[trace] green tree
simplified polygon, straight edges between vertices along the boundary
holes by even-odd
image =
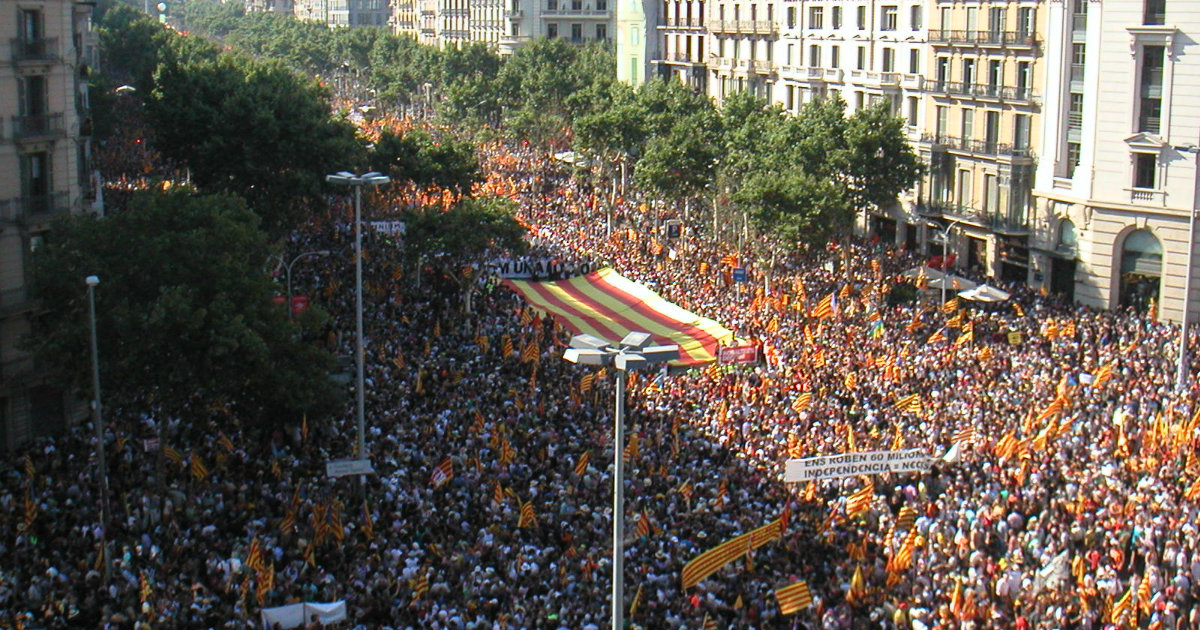
[[[835,159],[847,185],[850,200],[857,209],[884,208],[895,202],[898,195],[916,182],[921,172],[921,162],[905,138],[902,120],[891,113],[886,102],[859,110],[846,121],[844,140],[845,148]]]
[[[484,180],[474,145],[467,140],[446,137],[436,140],[423,130],[411,130],[401,136],[385,130],[372,149],[369,159],[371,169],[391,175],[396,180],[412,182],[420,186],[435,186],[468,195],[473,185]]]
[[[143,93],[149,92],[153,85],[153,75],[173,37],[172,33],[148,15],[125,4],[119,4],[106,11],[98,29],[102,68],[122,82],[127,81]]]
[[[88,318],[84,277],[97,274],[102,280],[96,291],[96,315],[105,397],[109,404],[137,412],[158,408],[169,416],[186,417],[216,402],[228,402],[240,419],[270,424],[327,413],[337,405],[339,395],[328,374],[334,363],[330,354],[296,339],[297,328],[286,320],[284,309],[270,300],[277,287],[266,272],[270,256],[266,237],[257,229],[258,219],[238,198],[228,195],[200,196],[184,189],[167,193],[151,192],[137,194],[126,210],[106,218],[73,217],[55,225],[46,246],[35,253],[32,266],[33,290],[46,307],[38,326],[34,350],[38,360],[56,368],[66,386],[88,383]]]
[[[699,196],[714,181],[716,160],[719,156],[719,137],[717,133],[718,120],[711,109],[678,119],[668,133],[654,136],[648,143],[644,155],[637,164],[634,179],[637,184],[669,199],[686,200]]]
[[[748,212],[757,229],[770,232],[785,245],[815,246],[825,243],[832,237],[847,234],[852,226],[854,213],[844,187],[832,179],[809,174],[799,169],[790,169],[781,173],[764,172],[753,175],[732,196],[734,202]]]
[[[275,235],[298,222],[306,208],[321,207],[324,174],[361,165],[366,160],[351,123],[331,117],[326,89],[298,76],[278,62],[259,62],[232,55],[223,55],[214,60],[202,59],[163,64],[157,75],[157,85],[146,105],[148,117],[157,134],[156,148],[169,158],[188,167],[195,184],[205,192],[227,191],[239,194],[262,219],[264,227]]]
[[[464,199],[455,207],[445,212],[439,211],[410,212],[406,214],[405,252],[411,263],[418,264],[424,261],[455,281],[463,292],[463,308],[470,312],[472,298],[476,288],[474,277],[475,271],[463,262],[478,260],[488,253],[499,255],[524,252],[527,248],[526,229],[516,221],[514,206],[509,200],[494,197]]]

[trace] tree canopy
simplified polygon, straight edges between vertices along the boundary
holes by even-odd
[[[57,224],[46,246],[33,254],[32,286],[47,309],[37,323],[35,356],[57,370],[66,385],[87,383],[88,329],[85,277],[96,274],[102,281],[95,291],[100,363],[105,398],[112,404],[133,411],[156,410],[184,418],[215,403],[228,404],[241,419],[269,424],[328,413],[337,405],[339,393],[328,374],[333,365],[332,355],[297,339],[297,327],[286,320],[284,309],[271,301],[276,287],[267,272],[271,255],[257,218],[240,199],[230,195],[201,196],[187,189],[168,192],[147,192],[136,195],[126,210],[105,218],[73,216]]]

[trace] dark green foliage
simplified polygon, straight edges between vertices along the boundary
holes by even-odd
[[[88,329],[85,276],[98,275],[102,281],[96,290],[98,333],[105,397],[111,405],[144,412],[154,406],[170,416],[187,417],[218,401],[231,401],[239,418],[270,424],[328,412],[336,406],[338,393],[328,376],[334,360],[327,352],[296,340],[297,328],[286,320],[284,309],[270,300],[278,288],[268,275],[270,256],[265,236],[257,229],[258,219],[236,196],[200,196],[184,189],[168,193],[139,193],[125,211],[103,219],[88,216],[74,217],[57,224],[33,259],[33,288],[47,309],[38,324],[36,357],[58,371],[66,385],[87,383]]]

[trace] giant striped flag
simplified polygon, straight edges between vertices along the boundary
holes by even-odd
[[[776,590],[775,594],[781,614],[786,615],[792,614],[812,606],[812,595],[806,581],[800,580],[790,585]]]
[[[694,314],[666,300],[646,287],[623,277],[614,270],[608,268],[563,281],[539,282],[507,279],[503,282],[535,307],[550,314],[567,329],[577,334],[586,333],[616,344],[630,331],[644,331],[651,334],[655,345],[679,345],[679,358],[671,363],[678,365],[699,365],[716,361],[719,346],[733,340],[733,333],[715,321]]]

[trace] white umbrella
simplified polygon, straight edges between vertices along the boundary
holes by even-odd
[[[998,302],[1008,300],[1011,296],[1009,293],[986,284],[984,284],[965,291],[960,292],[957,294],[965,299],[984,302]]]

